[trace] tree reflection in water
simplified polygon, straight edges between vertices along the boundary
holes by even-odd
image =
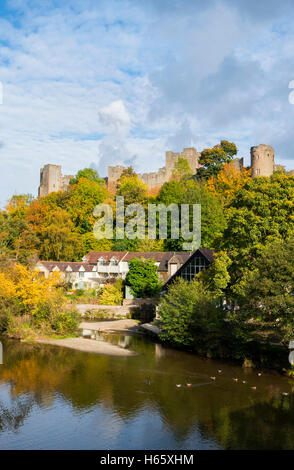
[[[133,335],[127,337],[115,334],[108,337],[108,341],[136,350],[140,355],[132,357],[110,357],[37,344],[32,345],[5,340],[5,363],[0,368],[0,449],[2,439],[8,439],[8,432],[19,430],[24,434],[29,421],[36,429],[36,436],[46,431],[46,417],[56,415],[58,430],[62,436],[64,448],[81,448],[86,445],[90,448],[144,448],[144,445],[155,448],[191,448],[268,449],[272,448],[289,449],[294,448],[294,410],[291,385],[287,379],[276,374],[264,373],[259,378],[255,370],[246,371],[237,366],[204,359],[185,353],[166,348],[144,337]],[[17,446],[27,446],[20,435]],[[52,436],[48,430],[47,440],[49,449]],[[31,448],[38,447],[38,441],[31,441]],[[62,422],[57,419],[63,411],[65,415]],[[9,404],[4,391],[9,391]],[[83,425],[85,444],[80,429]],[[282,392],[289,392],[289,397],[282,396]],[[216,381],[211,381],[210,376],[216,376]],[[252,390],[251,386],[257,386],[256,392]],[[239,377],[237,384],[232,377]],[[185,383],[191,383],[192,387],[186,387]],[[183,384],[180,389],[175,384]]]

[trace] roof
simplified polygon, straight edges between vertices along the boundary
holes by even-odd
[[[110,252],[104,251],[93,251],[84,256],[85,260],[86,259],[89,264],[96,265],[99,259],[99,258],[103,257],[104,258],[106,262],[110,262],[111,258],[115,257],[118,261],[121,261],[124,256],[129,252],[125,251],[114,251]]]
[[[84,258],[91,264],[97,264],[98,261],[102,256],[108,264],[110,262],[111,258],[115,257],[118,261],[118,262],[123,261],[128,262],[135,258],[153,259],[155,262],[159,263],[159,271],[168,271],[168,263],[174,256],[178,259],[180,263],[184,264],[191,255],[191,252],[130,252],[126,251],[116,252],[118,251],[110,252],[94,251],[87,254]]]
[[[213,250],[206,248],[199,248],[199,249],[192,253],[189,257],[182,265],[173,276],[171,276],[165,284],[164,283],[163,290],[164,290],[166,286],[172,282],[177,278],[192,259],[200,254],[211,264],[213,262],[214,258],[214,250]]]
[[[41,264],[48,269],[49,272],[52,272],[56,266],[61,272],[66,272],[68,267],[70,267],[71,271],[67,270],[70,272],[78,272],[82,266],[84,268],[85,272],[92,272],[93,270],[93,265],[83,262],[74,262],[52,261],[39,261],[38,264]]]
[[[201,253],[210,263],[213,262],[214,258],[214,250],[213,250],[206,248],[199,248],[197,251]]]

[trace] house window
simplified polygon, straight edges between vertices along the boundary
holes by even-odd
[[[105,265],[106,263],[105,259],[102,257],[101,258],[100,257],[98,261],[99,265]]]
[[[79,271],[79,278],[83,278],[84,276],[84,272],[83,271]]]
[[[178,268],[178,265],[175,263],[171,263],[170,266],[170,275],[173,276],[176,272]]]
[[[110,261],[110,264],[113,265],[117,265],[118,264],[118,260],[117,262],[116,258],[112,258]]]
[[[204,269],[208,267],[208,262],[204,257],[196,256],[196,257],[192,259],[188,265],[182,270],[181,275],[182,278],[188,281],[190,281],[194,279],[196,275]]]
[[[260,175],[260,169],[256,169],[256,175]]]

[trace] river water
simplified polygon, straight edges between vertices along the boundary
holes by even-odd
[[[2,340],[4,348],[4,364],[0,366],[0,449],[294,449],[294,393],[294,381],[273,373],[248,370],[226,363],[200,358],[194,355],[166,348],[141,335],[124,335],[114,334],[108,336],[108,341],[136,351],[139,355],[128,357],[111,357],[80,352],[53,346],[24,344],[16,341]]]

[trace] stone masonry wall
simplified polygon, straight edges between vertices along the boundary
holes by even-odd
[[[192,147],[193,148],[186,148],[180,153],[175,153],[171,151],[166,151],[166,165],[155,172],[139,174],[138,177],[143,183],[147,185],[150,190],[160,188],[163,184],[171,179],[175,166],[175,165],[180,157],[187,159],[188,163],[194,174],[195,174],[200,166],[199,162],[200,154],[196,149]],[[111,191],[115,191],[117,183],[125,167],[118,165],[108,167],[108,187]]]
[[[74,176],[70,175],[62,175],[62,170],[60,165],[46,164],[40,171],[40,184],[38,192],[39,196],[42,197],[52,192],[59,191],[65,191],[68,187],[70,179]]]

